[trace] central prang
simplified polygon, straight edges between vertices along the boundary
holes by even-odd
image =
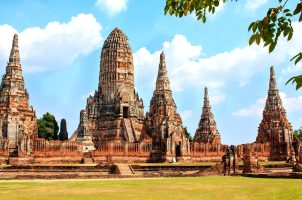
[[[134,90],[134,71],[132,51],[127,37],[119,28],[115,28],[104,42],[101,54],[100,68],[99,85],[93,96],[88,96],[86,109],[81,112],[81,118],[79,126],[76,132],[77,140],[82,141],[92,138],[95,146],[97,147],[108,141],[118,141],[137,142],[141,140],[141,135],[143,126],[144,114],[144,108],[143,101]]]

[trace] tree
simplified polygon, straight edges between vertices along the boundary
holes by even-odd
[[[184,132],[185,134],[188,138],[191,143],[193,140],[191,134],[187,131],[187,127],[184,127]]]
[[[58,138],[58,131],[59,129],[58,124],[55,118],[55,116],[47,112],[43,115],[43,117],[37,120],[38,126],[38,137],[40,138],[44,138],[48,140],[57,140]]]
[[[302,127],[298,128],[300,129],[294,130],[294,133],[293,134],[298,137],[298,138],[302,140]]]
[[[301,22],[302,20],[302,0],[295,0],[297,4],[292,12],[287,6],[288,0],[276,0],[278,4],[276,7],[270,8],[268,9],[267,13],[263,18],[251,23],[247,30],[252,31],[249,41],[249,45],[255,44],[260,45],[262,40],[265,47],[267,45],[270,53],[274,50],[278,42],[279,37],[282,35],[287,38],[288,41],[291,40],[294,32],[292,25],[292,20],[298,16],[298,21]],[[169,13],[171,16],[174,15],[177,17],[187,16],[189,12],[190,14],[195,13],[196,17],[204,23],[206,23],[206,19],[207,13],[215,13],[216,8],[220,5],[227,2],[228,0],[170,0],[166,0],[166,4],[164,10],[165,14]],[[302,87],[302,75],[298,75],[293,77],[288,80],[286,84],[291,82],[292,84],[296,83],[296,91]],[[294,61],[295,66],[302,58],[302,52],[300,52],[292,58],[291,61]],[[236,0],[229,0],[230,1],[238,1]]]

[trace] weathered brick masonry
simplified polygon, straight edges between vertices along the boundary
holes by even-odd
[[[3,76],[0,89],[0,163],[8,163],[16,165],[23,165],[33,163],[69,163],[92,162],[102,163],[123,162],[161,162],[184,161],[188,162],[211,161],[221,161],[221,157],[226,153],[228,146],[221,144],[221,136],[217,129],[215,120],[211,108],[207,87],[204,91],[204,103],[200,120],[195,135],[194,140],[190,142],[183,125],[181,117],[177,111],[177,107],[172,94],[164,52],[160,54],[158,72],[155,89],[151,98],[149,110],[145,115],[143,101],[135,90],[134,85],[134,69],[132,52],[127,36],[117,27],[110,34],[103,44],[101,53],[99,83],[94,95],[88,97],[86,107],[80,113],[80,121],[77,129],[69,140],[48,141],[37,137],[37,125],[35,111],[29,104],[29,96],[26,90],[21,68],[18,44],[18,36],[14,34],[12,48],[6,70]],[[271,70],[269,90],[265,108],[263,112],[263,118],[259,126],[256,142],[249,145],[249,149],[256,156],[264,160],[287,160],[294,156],[301,161],[301,141],[293,137],[292,128],[286,117],[286,113],[280,98],[273,67]],[[243,158],[244,145],[238,145],[237,150],[237,157]],[[66,131],[61,129],[62,138]]]

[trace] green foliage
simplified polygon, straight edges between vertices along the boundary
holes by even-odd
[[[193,140],[192,136],[191,135],[187,130],[187,127],[184,127],[184,130],[185,134],[188,138],[191,143]]]
[[[180,17],[187,16],[189,12],[190,14],[194,12],[198,20],[201,20],[204,24],[206,21],[206,17],[207,13],[215,13],[216,8],[220,5],[227,2],[228,0],[166,0],[166,5],[164,9],[165,14],[169,13],[171,15],[175,15],[176,17]],[[236,0],[229,0],[231,1],[238,1]]]
[[[56,120],[54,115],[51,114],[47,112],[47,113],[44,114],[43,117],[37,120],[38,126],[38,137],[40,138],[44,138],[48,140],[57,140],[58,138],[58,132],[59,128]]]
[[[294,130],[294,133],[292,133],[302,140],[302,127],[298,128],[300,129]]]
[[[277,0],[278,6],[268,9],[267,14],[263,18],[251,23],[248,28],[252,33],[249,40],[249,45],[255,43],[258,45],[262,44],[261,41],[263,41],[263,47],[267,46],[270,53],[274,51],[275,47],[277,46],[278,40],[281,35],[286,38],[288,41],[292,39],[294,32],[292,25],[292,19],[297,16],[300,23],[302,20],[302,0],[296,0],[297,4],[292,12],[287,6],[286,8],[288,0]],[[201,20],[204,24],[206,21],[206,16],[207,12],[214,13],[216,8],[221,4],[227,2],[228,0],[166,0],[166,5],[164,11],[165,14],[175,15],[177,17],[187,16],[187,14],[195,12],[198,20]],[[296,83],[296,91],[302,87],[302,75],[291,77],[286,84],[290,82],[293,84]],[[302,51],[295,56],[291,60],[296,65],[302,58]],[[231,1],[238,1],[236,0],[229,0]]]
[[[248,30],[253,32],[250,38],[249,43],[250,45],[254,43],[258,45],[260,44],[260,39],[263,41],[264,45],[269,47],[269,53],[273,52],[278,42],[278,40],[281,35],[287,39],[287,41],[291,40],[293,36],[294,30],[292,26],[292,21],[293,17],[299,15],[298,21],[301,22],[302,20],[302,2],[297,3],[296,7],[294,11],[292,11],[286,7],[288,0],[278,0],[279,4],[278,6],[273,8],[269,8],[266,15],[263,19],[252,22],[249,27]],[[296,83],[296,91],[302,87],[302,75],[298,75],[293,77],[288,80],[286,84],[290,82],[293,84]],[[291,59],[295,65],[302,59],[302,53],[300,52]]]

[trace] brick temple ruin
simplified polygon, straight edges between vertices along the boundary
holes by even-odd
[[[261,160],[286,160],[295,162],[297,161],[301,162],[302,158],[302,149],[301,142],[298,138],[293,135],[293,130],[291,125],[286,116],[286,111],[283,106],[282,102],[277,85],[274,68],[271,66],[270,71],[269,87],[268,94],[263,112],[263,116],[258,128],[258,134],[255,142],[251,144],[247,144],[255,156]],[[242,157],[245,144],[238,146],[238,155]]]
[[[184,128],[181,117],[177,111],[177,107],[173,97],[168,75],[164,52],[160,53],[158,72],[155,89],[150,102],[149,110],[145,115],[143,101],[135,90],[134,83],[134,68],[132,51],[127,37],[119,28],[115,28],[105,40],[101,53],[99,83],[94,95],[88,97],[86,107],[80,113],[80,121],[77,129],[69,140],[55,140],[49,141],[38,137],[38,132],[35,111],[29,104],[29,96],[27,92],[22,74],[18,44],[18,35],[14,35],[11,52],[1,84],[0,91],[0,163],[19,165],[38,163],[79,163],[83,162],[110,163],[174,162],[179,161],[190,162],[213,161],[220,161],[229,146],[221,144],[221,138],[212,112],[207,88],[204,89],[204,103],[200,120],[193,141],[189,141]],[[271,70],[268,95],[263,113],[263,118],[260,124],[256,143],[238,145],[237,158],[244,158],[243,148],[248,145],[253,154],[263,160],[283,160],[294,159],[301,162],[301,142],[293,136],[292,128],[286,117],[286,112],[283,106],[277,87],[274,69]],[[68,133],[63,127],[60,132],[62,137]]]

